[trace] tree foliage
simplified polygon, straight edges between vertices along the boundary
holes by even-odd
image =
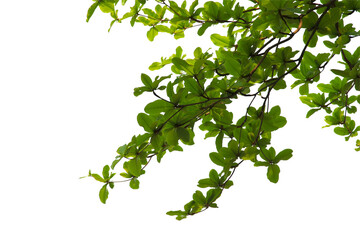
[[[195,125],[201,130],[206,132],[206,138],[214,137],[216,148],[209,155],[209,159],[222,170],[210,170],[209,177],[199,180],[198,187],[208,191],[197,190],[182,210],[167,212],[179,220],[217,206],[216,201],[224,191],[233,185],[232,178],[237,168],[245,161],[252,161],[255,167],[267,167],[267,178],[274,183],[278,182],[281,162],[290,159],[293,151],[289,149],[275,150],[271,143],[271,137],[273,132],[285,126],[288,121],[281,114],[281,106],[271,106],[269,100],[271,95],[286,88],[291,74],[296,80],[290,88],[297,87],[301,95],[300,100],[310,108],[306,116],[307,118],[319,111],[325,111],[326,127],[334,127],[334,131],[337,135],[344,136],[346,141],[357,135],[360,128],[351,116],[357,112],[356,104],[360,102],[360,47],[351,52],[346,45],[360,34],[352,23],[346,23],[347,17],[360,11],[360,1],[356,0],[251,0],[252,6],[246,8],[242,6],[242,1],[226,0],[220,2],[208,1],[201,5],[198,0],[187,3],[164,0],[149,1],[143,0],[132,0],[130,10],[120,17],[117,8],[119,0],[96,0],[88,10],[87,22],[97,8],[113,17],[110,27],[115,23],[130,19],[131,26],[142,24],[148,28],[146,36],[152,42],[159,32],[173,35],[175,39],[183,38],[187,29],[197,27],[197,35],[201,36],[210,28],[217,25],[224,25],[227,30],[227,35],[212,34],[210,38],[214,46],[213,50],[205,50],[198,46],[191,57],[184,56],[182,47],[177,47],[175,53],[152,64],[149,69],[153,71],[161,69],[168,64],[171,68],[171,73],[151,78],[146,73],[141,74],[142,85],[134,89],[135,96],[147,93],[153,94],[156,99],[146,105],[144,111],[137,116],[137,122],[144,129],[144,133],[133,136],[130,142],[118,148],[118,155],[110,166],[106,165],[103,169],[102,176],[89,172],[89,176],[104,184],[99,193],[100,200],[105,204],[109,193],[108,188],[113,188],[115,183],[128,181],[132,189],[139,189],[139,179],[145,172],[146,166],[155,158],[159,163],[167,152],[182,151],[182,145],[194,145]],[[236,119],[228,106],[239,99],[245,99],[250,103],[243,111],[242,116]],[[321,74],[337,55],[342,65],[342,69],[331,69],[333,80],[321,79]],[[288,43],[294,36],[302,38],[303,44],[300,50],[294,50]],[[121,161],[123,170],[120,174],[125,180],[116,181],[112,178],[118,174],[112,172]],[[328,52],[313,54],[310,49],[323,43],[327,48]],[[313,93],[309,91],[314,82],[317,87]],[[356,150],[360,151],[360,140],[356,140]],[[255,99],[260,99],[261,104],[256,105]],[[122,5],[128,4],[126,0],[121,0]]]

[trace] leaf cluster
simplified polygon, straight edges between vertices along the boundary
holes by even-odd
[[[196,189],[191,201],[186,204],[183,210],[169,211],[168,215],[175,216],[179,220],[217,206],[216,200],[222,195],[223,191],[233,185],[232,177],[239,166],[244,162],[250,162],[256,167],[266,167],[268,180],[274,183],[278,182],[282,162],[291,158],[293,153],[291,149],[276,150],[271,144],[271,138],[274,132],[284,127],[288,121],[281,114],[281,106],[270,106],[270,95],[287,88],[290,74],[296,79],[291,88],[299,87],[300,100],[311,108],[305,117],[309,117],[318,111],[323,110],[328,114],[325,118],[326,126],[334,126],[334,132],[346,138],[355,137],[360,129],[350,115],[357,112],[355,104],[360,103],[360,97],[357,93],[360,89],[360,47],[353,52],[346,49],[347,44],[360,34],[352,23],[345,24],[344,18],[360,11],[360,1],[315,0],[286,0],[280,1],[252,0],[253,6],[246,8],[239,1],[225,0],[221,2],[207,1],[201,7],[198,0],[190,3],[161,0],[155,1],[155,6],[149,7],[149,0],[135,0],[129,11],[120,16],[116,8],[118,0],[98,0],[88,9],[87,22],[98,7],[113,18],[110,28],[114,23],[130,19],[130,25],[142,24],[148,28],[147,37],[152,42],[160,32],[173,35],[175,39],[185,37],[185,31],[190,28],[198,28],[197,33],[200,37],[210,28],[216,25],[223,25],[227,30],[227,35],[212,34],[210,38],[214,46],[213,50],[204,51],[201,47],[197,47],[190,58],[185,55],[179,46],[172,55],[151,64],[148,70],[155,71],[169,65],[171,70],[169,74],[152,77],[145,73],[141,73],[141,86],[134,89],[134,95],[152,94],[155,100],[145,105],[144,111],[138,114],[137,121],[144,131],[142,135],[135,135],[130,142],[120,147],[117,151],[118,155],[111,165],[113,170],[121,160],[123,170],[120,174],[125,180],[113,181],[109,166],[104,167],[103,176],[89,173],[91,177],[104,184],[100,191],[100,199],[104,204],[108,196],[108,186],[113,189],[114,183],[128,181],[132,189],[139,189],[139,179],[145,172],[145,168],[154,157],[159,163],[167,152],[182,151],[182,145],[193,145],[196,126],[201,130],[206,132],[205,138],[215,138],[215,150],[209,154],[209,158],[219,170],[211,169],[208,177],[199,180],[198,187],[206,190],[206,194]],[[331,69],[334,76],[332,80],[323,82],[321,75],[330,61],[338,55],[341,59],[342,69]],[[230,105],[244,99],[248,100],[249,104],[237,120],[229,109]],[[314,54],[308,49],[318,46],[325,36],[328,40],[322,41],[330,52]],[[294,36],[303,40],[303,47],[299,50],[294,50],[288,43]],[[310,92],[310,85],[317,83],[317,92]],[[360,139],[356,143],[356,150],[360,150]],[[121,0],[122,5],[126,5],[127,0]]]

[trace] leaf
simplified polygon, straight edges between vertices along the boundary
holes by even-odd
[[[313,114],[321,109],[322,108],[319,108],[315,109],[311,109],[307,112],[306,117],[307,118],[308,118],[313,115]]]
[[[154,39],[158,34],[158,30],[154,27],[152,27],[147,33],[147,37],[149,41],[153,41]]]
[[[96,180],[100,182],[106,182],[100,175],[96,174],[91,174],[92,177]]]
[[[219,175],[215,169],[213,169],[209,172],[209,176],[212,181],[216,183],[219,183]]]
[[[213,41],[214,45],[221,47],[230,47],[230,39],[228,37],[219,35],[220,34],[213,34],[210,36],[212,43]]]
[[[339,135],[341,136],[345,136],[350,134],[348,130],[346,128],[342,127],[336,127],[335,129],[334,127],[334,132]]]
[[[180,58],[176,57],[175,56],[172,60],[172,62],[175,66],[177,68],[180,70],[184,71],[189,74],[192,75],[193,75],[193,68],[184,60]]]
[[[244,152],[242,158],[244,160],[249,160],[254,161],[256,160],[256,156],[259,154],[260,150],[255,147],[250,146],[252,147],[247,147]]]
[[[183,127],[180,127],[176,128],[177,135],[181,140],[185,142],[189,142],[190,140],[190,135],[187,129]]]
[[[117,149],[117,153],[121,156],[123,156],[124,155],[127,148],[127,144],[125,144],[121,146]]]
[[[178,136],[176,128],[173,128],[166,132],[166,140],[169,145],[174,146],[178,145],[179,136]]]
[[[337,92],[337,90],[336,90],[332,87],[333,86],[329,84],[325,84],[321,83],[317,85],[318,89],[323,92],[326,93]]]
[[[254,164],[254,166],[258,167],[259,166],[266,166],[266,167],[270,166],[270,163],[261,161],[256,161]]]
[[[207,29],[208,28],[213,24],[210,22],[206,22],[202,24],[202,25],[198,30],[197,34],[200,36],[202,36]]]
[[[104,186],[100,189],[99,194],[100,201],[104,204],[106,203],[106,201],[108,198],[109,193],[107,187],[108,184],[104,184],[106,185],[102,185]]]
[[[107,13],[113,12],[114,10],[114,3],[104,0],[98,2],[99,4],[99,6],[102,12]]]
[[[136,159],[132,159],[127,162],[127,165],[129,169],[129,171],[133,176],[138,177],[141,175],[141,163],[139,159],[135,158]]]
[[[89,21],[97,7],[99,6],[99,2],[97,0],[95,3],[90,6],[87,13],[87,17],[86,22],[90,22]]]
[[[111,169],[114,169],[116,165],[120,162],[121,159],[116,159],[112,162],[111,167]]]
[[[286,149],[282,151],[276,155],[275,160],[277,162],[279,162],[281,160],[286,160],[290,159],[293,155],[292,156],[293,150],[289,149]]]
[[[193,200],[197,203],[202,206],[206,205],[206,199],[202,192],[198,190],[193,194]]]
[[[278,182],[279,178],[280,169],[278,165],[270,165],[268,168],[267,173],[267,177],[271,182],[276,183]]]
[[[305,95],[309,94],[309,85],[310,84],[306,83],[304,84],[299,87],[299,91],[300,95]]]
[[[174,108],[174,105],[170,103],[160,99],[146,105],[145,108],[145,112],[149,113],[151,115],[155,114],[159,114],[159,113],[168,111]]]
[[[225,166],[226,164],[226,163],[224,159],[220,154],[216,152],[213,152],[209,154],[211,161],[215,164],[221,166]]]
[[[107,165],[106,164],[103,168],[102,174],[104,179],[104,180],[108,180],[110,175],[109,173],[110,169],[111,168]]]
[[[155,129],[155,127],[153,119],[148,115],[144,113],[139,113],[137,117],[138,124],[143,127],[146,132],[148,132],[152,133]]]
[[[152,82],[151,78],[147,75],[143,73],[141,75],[141,80],[144,85],[150,89],[152,89]]]
[[[200,179],[198,182],[198,187],[202,188],[213,187],[218,187],[218,184],[215,182],[208,178],[204,179]]]
[[[232,58],[226,58],[224,65],[226,69],[229,73],[235,77],[240,77],[241,73],[241,65],[236,59]]]
[[[139,185],[140,183],[138,179],[137,178],[133,178],[133,180],[132,178],[129,184],[132,189],[139,189]]]
[[[221,131],[216,138],[216,141],[215,142],[217,151],[219,151],[222,147],[223,140],[224,136],[224,133]]]
[[[199,85],[195,79],[191,77],[187,78],[186,78],[185,82],[185,86],[190,92],[200,96],[203,92]]]

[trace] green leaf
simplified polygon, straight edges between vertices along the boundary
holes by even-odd
[[[306,83],[304,84],[299,87],[299,91],[300,95],[305,95],[309,94],[309,85],[310,84]]]
[[[132,178],[129,184],[132,189],[139,189],[139,185],[140,183],[138,179],[136,178]]]
[[[104,184],[106,185],[102,185],[104,186],[100,189],[99,194],[100,201],[104,204],[106,203],[106,201],[108,198],[109,193],[107,187],[108,184]]]
[[[97,7],[99,6],[99,2],[97,0],[95,3],[90,6],[87,13],[87,17],[86,22],[90,22],[89,21]]]
[[[99,6],[102,12],[106,13],[110,13],[114,11],[114,3],[104,0],[101,1],[97,3],[99,3]]]
[[[144,85],[150,89],[152,89],[152,82],[151,78],[147,75],[143,73],[141,75],[141,80]]]
[[[141,175],[141,163],[139,159],[135,158],[136,159],[132,159],[127,162],[127,165],[129,169],[129,171],[133,176],[138,177]]]
[[[312,35],[312,31],[305,30],[304,34],[303,35],[303,40],[306,45],[308,42],[308,46],[311,47],[316,47],[317,41],[318,41],[318,37],[316,33],[312,36],[310,35]],[[311,40],[310,38],[311,36]]]
[[[121,146],[117,149],[117,153],[121,156],[123,156],[124,155],[127,148],[127,144],[125,144]]]
[[[184,60],[180,58],[176,57],[172,59],[172,62],[175,66],[177,68],[180,70],[184,71],[189,74],[192,75],[193,75],[193,70],[192,66],[191,66]]]
[[[206,22],[202,24],[202,25],[198,30],[197,34],[200,36],[202,36],[207,29],[208,28],[213,24],[210,22]]]
[[[301,102],[309,106],[310,107],[317,107],[317,105],[312,102],[312,98],[311,98],[307,96],[301,96],[300,98]]]
[[[334,132],[339,135],[341,136],[345,136],[350,134],[348,130],[346,128],[342,127],[336,127],[335,129],[334,127]]]
[[[168,144],[174,146],[178,145],[179,136],[178,136],[176,128],[173,128],[166,132],[166,140]]]
[[[240,77],[241,73],[241,69],[242,69],[241,65],[236,59],[232,58],[227,58],[225,61],[224,65],[226,69],[229,73],[235,77]]]
[[[252,147],[247,147],[244,152],[242,156],[242,159],[245,160],[249,160],[254,161],[256,160],[256,156],[259,154],[260,150],[259,150],[255,147],[250,146]]]
[[[116,159],[112,162],[111,167],[111,169],[114,169],[116,165],[120,162],[121,159]]]
[[[221,47],[230,47],[230,44],[231,42],[229,38],[225,36],[222,36],[218,34],[212,34],[210,38],[211,38],[211,40],[214,44],[215,45]]]
[[[168,102],[159,99],[146,105],[145,110],[145,112],[149,113],[151,115],[155,114],[159,114],[159,113],[168,111],[174,108],[174,105]]]
[[[110,167],[107,165],[106,164],[103,168],[102,174],[104,179],[107,180],[108,180],[110,175],[109,170],[110,172]]]
[[[277,162],[279,162],[281,160],[287,160],[291,158],[292,156],[293,150],[289,149],[286,149],[282,151],[276,155],[275,160]]]
[[[155,125],[153,119],[148,115],[144,113],[139,113],[137,117],[138,124],[143,127],[146,132],[148,132],[152,133],[155,129]]]
[[[333,89],[332,85],[328,84],[325,84],[321,83],[317,85],[318,89],[323,92],[326,93],[337,92],[337,90]]]
[[[184,31],[179,31],[174,33],[174,38],[177,39],[184,38],[185,36]]]
[[[223,140],[224,136],[224,133],[221,131],[216,138],[216,141],[215,142],[217,151],[219,151],[222,147]]]
[[[206,205],[206,201],[207,202],[205,197],[202,192],[197,190],[193,195],[193,200],[198,204],[201,206],[202,206]]]
[[[220,154],[216,152],[213,152],[209,154],[211,161],[215,164],[220,166],[224,166],[226,165],[226,161],[224,159]]]
[[[198,187],[202,188],[213,187],[218,187],[218,184],[212,180],[208,178],[204,179],[200,179],[198,182]]]
[[[190,92],[200,96],[201,94],[202,96],[203,92],[198,83],[194,78],[190,77],[185,79],[185,86]]]
[[[315,109],[311,109],[307,112],[306,117],[307,118],[308,118],[313,115],[313,114],[321,109],[322,108],[319,108]]]
[[[96,180],[100,182],[106,182],[100,175],[96,174],[91,174],[92,177]]]
[[[181,140],[185,142],[189,142],[190,140],[190,135],[187,129],[183,127],[180,127],[176,128],[177,135]]]
[[[158,30],[154,27],[152,27],[147,33],[147,37],[149,41],[153,41],[154,39],[158,34]]]
[[[279,178],[280,169],[278,165],[270,165],[268,168],[267,173],[267,177],[271,182],[276,183],[278,182]]]
[[[209,172],[209,176],[212,181],[216,183],[219,183],[219,175],[215,169],[213,169]]]
[[[270,166],[270,163],[261,161],[256,161],[254,164],[254,166],[258,167],[259,166],[266,166],[266,167]]]

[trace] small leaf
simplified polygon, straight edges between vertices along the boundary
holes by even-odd
[[[99,2],[97,0],[95,3],[90,6],[87,13],[87,17],[86,22],[90,22],[89,21],[97,7],[99,6]]]
[[[226,69],[229,73],[235,77],[239,77],[241,74],[241,65],[236,59],[232,58],[227,58],[224,64]]]
[[[306,118],[308,118],[316,112],[320,110],[320,108],[316,108],[318,109],[310,109],[307,113]]]
[[[147,33],[147,37],[149,41],[153,41],[154,39],[158,34],[158,30],[154,27],[152,27]]]
[[[281,160],[287,160],[291,158],[292,156],[293,150],[289,149],[286,149],[282,151],[277,154],[275,158],[275,161],[278,162]]]
[[[148,132],[152,133],[154,131],[155,127],[155,125],[153,119],[148,115],[144,113],[139,113],[137,117],[138,124],[143,127],[146,132]]]
[[[132,189],[139,189],[139,185],[140,183],[138,179],[137,178],[133,178],[133,180],[132,178],[129,184]]]
[[[224,135],[224,133],[221,131],[216,138],[216,141],[215,142],[217,151],[221,151],[219,150],[223,147],[222,146]]]
[[[100,189],[99,194],[100,201],[105,204],[109,194],[107,187],[108,184],[104,184],[106,185],[102,185],[104,186]]]
[[[223,157],[222,158],[220,154],[216,152],[213,152],[209,154],[211,161],[215,164],[220,166],[224,166],[226,163]]]
[[[230,39],[228,37],[219,35],[220,34],[212,34],[210,38],[211,38],[211,40],[214,44],[215,45],[221,47],[230,47]]]
[[[184,71],[189,74],[192,75],[193,75],[193,70],[192,66],[191,66],[184,60],[180,58],[176,57],[172,59],[172,62],[175,66],[177,68],[180,70]]]
[[[337,92],[337,90],[333,89],[332,85],[328,84],[325,84],[321,83],[317,85],[318,89],[323,92],[326,93]]]
[[[150,89],[152,89],[152,81],[150,77],[146,74],[142,73],[141,76],[141,80],[144,85]]]
[[[112,162],[111,167],[111,169],[114,169],[116,165],[120,162],[121,159],[116,159]]]
[[[102,174],[104,179],[107,180],[109,179],[110,173],[109,175],[110,167],[107,165],[106,164],[103,168]]]
[[[198,30],[197,34],[200,36],[202,36],[206,30],[208,28],[213,24],[210,22],[205,22]]]
[[[114,10],[114,3],[108,1],[102,0],[103,1],[98,1],[99,5],[100,8],[102,12],[107,13],[113,12]]]
[[[278,182],[279,178],[280,169],[278,165],[270,165],[268,168],[267,173],[267,177],[271,182],[276,183]]]
[[[127,144],[125,144],[121,146],[117,149],[117,153],[121,156],[124,156],[125,152],[127,148]]]
[[[189,142],[190,140],[190,135],[187,129],[182,127],[180,127],[176,129],[177,133],[177,135],[181,140],[185,142]]]
[[[126,163],[128,163],[127,165],[129,169],[129,171],[133,176],[138,177],[141,175],[141,164],[140,160],[136,159],[131,159],[131,160]]]
[[[96,180],[100,182],[106,182],[100,175],[96,174],[91,174],[92,177]]]
[[[336,127],[335,129],[334,127],[334,132],[339,135],[342,136],[350,135],[349,134],[349,133],[347,129],[343,127]]]
[[[206,205],[206,199],[202,192],[198,190],[193,194],[193,200],[197,203],[202,206]]]
[[[210,179],[216,183],[220,182],[219,181],[219,175],[215,169],[212,169],[209,174]]]
[[[145,106],[145,112],[149,113],[150,114],[158,114],[162,112],[165,112],[174,108],[174,105],[170,103],[160,99],[159,100],[155,100],[155,101],[150,103]]]

